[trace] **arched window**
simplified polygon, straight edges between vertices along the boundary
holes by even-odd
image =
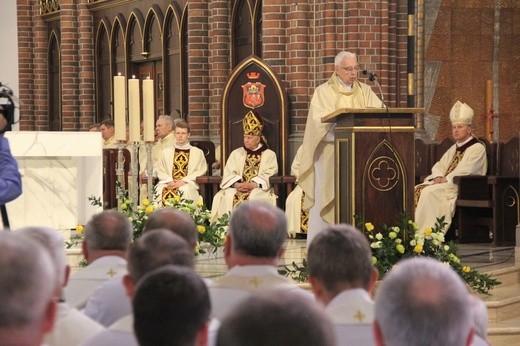
[[[56,32],[52,31],[50,36],[48,54],[48,90],[49,118],[48,129],[51,131],[61,131],[62,127],[61,116],[61,103],[60,74],[60,51],[58,38]]]
[[[102,23],[99,28],[96,43],[97,43],[96,52],[96,58],[97,62],[95,66],[96,70],[96,107],[97,111],[96,118],[96,122],[100,122],[105,118],[112,114],[111,99],[111,79],[110,60],[109,37],[106,27]]]
[[[262,56],[262,15],[261,11],[262,5],[262,0],[235,0],[232,10],[232,30],[231,34],[232,46],[232,68],[236,67],[240,62],[251,55]]]
[[[186,55],[187,49],[186,28],[185,21],[182,20],[182,15],[179,8],[169,7],[167,15],[167,23],[164,29],[165,33],[166,60],[167,60],[165,72],[167,76],[166,80],[168,81],[166,96],[169,99],[164,102],[166,109],[164,110],[166,114],[170,114],[174,117],[180,117],[187,112],[187,77],[185,71],[187,71],[187,62]]]

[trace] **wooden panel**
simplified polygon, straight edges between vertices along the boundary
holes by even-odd
[[[414,132],[414,109],[407,111],[400,109],[367,109],[357,113],[350,111],[327,118],[337,123],[335,130],[335,153],[337,162],[335,174],[336,214],[337,222],[352,223],[354,214],[360,216],[378,227],[384,224],[396,224],[402,211],[412,216],[413,210],[414,162],[415,153]]]

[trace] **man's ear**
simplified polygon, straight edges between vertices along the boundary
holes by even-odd
[[[232,240],[230,236],[231,235],[227,235],[224,244],[224,253],[225,257],[229,257],[231,253],[232,244]]]
[[[379,278],[379,273],[377,268],[373,268],[372,270],[371,277],[370,281],[366,289],[369,293],[372,293],[377,282]]]
[[[131,298],[133,297],[135,287],[133,282],[129,275],[127,274],[122,277],[122,282],[126,290],[127,296]]]
[[[70,275],[71,269],[70,265],[66,265],[65,269],[63,287],[65,287],[68,283]]]
[[[373,325],[373,331],[375,342],[377,346],[384,346],[384,342],[379,324],[378,324],[377,320],[374,320]]]
[[[286,247],[281,247],[278,252],[277,254],[278,258],[282,258],[284,254],[286,249],[284,248]]]
[[[210,322],[209,321],[205,323],[198,332],[197,335],[195,345],[200,346],[206,346],[208,345],[209,333],[209,324]]]
[[[319,300],[323,293],[322,285],[320,283],[315,277],[311,276],[309,276],[309,282],[311,286],[312,290],[312,291],[317,299]]]
[[[44,314],[42,326],[42,331],[44,335],[52,331],[54,327],[56,317],[57,313],[57,303],[55,299],[50,299],[46,307]]]
[[[86,240],[83,240],[81,244],[82,252],[85,259],[88,263],[88,258],[89,254],[88,251],[88,246]]]

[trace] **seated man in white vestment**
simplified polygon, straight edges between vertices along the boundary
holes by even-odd
[[[157,173],[156,170],[157,164],[162,157],[162,153],[165,148],[173,148],[176,142],[173,130],[174,130],[175,124],[183,120],[179,118],[174,120],[171,116],[165,115],[160,115],[156,121],[155,126],[155,142],[152,148],[152,158],[151,159],[153,176],[156,177]],[[147,158],[147,154],[144,149],[142,154],[144,157],[145,166],[141,173],[141,178],[147,178],[147,166],[148,162]]]
[[[52,261],[46,250],[33,240],[16,233],[5,231],[0,231],[0,344],[5,346],[18,345],[38,346],[42,344],[44,336],[53,329],[56,310],[55,290],[57,279]]]
[[[278,263],[284,251],[283,245],[287,235],[287,223],[283,211],[269,203],[261,201],[248,201],[239,205],[231,216],[228,233],[224,249],[224,257],[229,270],[225,275],[214,280],[209,287],[212,306],[212,316],[220,320],[227,315],[230,310],[253,294],[257,292],[273,289],[280,289],[293,291],[309,301],[316,301],[311,293],[302,289],[293,281],[279,274],[277,270]]]
[[[163,229],[148,231],[134,243],[129,250],[128,259],[128,274],[123,277],[123,282],[126,288],[126,292],[129,297],[133,298],[138,281],[148,273],[160,267],[170,264],[187,267],[193,269],[194,267],[194,260],[193,249],[184,239],[168,230]],[[133,314],[130,313],[112,324],[109,328],[93,336],[85,341],[82,345],[101,346],[125,345],[126,346],[138,345],[133,328]]]
[[[83,313],[107,327],[123,317],[131,313],[131,302],[123,283],[121,277],[115,277],[107,281],[97,288],[84,309]],[[148,218],[144,227],[143,234],[155,229],[166,229],[178,235],[186,241],[193,249],[193,254],[197,245],[198,235],[197,227],[191,216],[185,212],[174,208],[162,208],[154,211]]]
[[[221,190],[214,196],[212,207],[212,219],[216,220],[227,213],[231,213],[240,203],[250,200],[261,200],[276,205],[276,197],[269,183],[269,178],[278,173],[278,165],[276,155],[272,150],[268,149],[267,142],[262,134],[263,126],[261,116],[250,111],[246,115],[243,120],[244,140],[244,146],[232,151],[225,165],[222,180],[220,186]]]
[[[449,229],[455,210],[455,204],[458,192],[458,186],[453,183],[453,177],[468,175],[485,175],[487,170],[486,147],[473,136],[472,131],[473,111],[467,104],[457,101],[453,106],[450,112],[450,119],[452,123],[452,135],[456,142],[441,158],[432,168],[431,174],[420,184],[415,187],[415,221],[422,232],[427,228],[436,226],[437,218],[443,217],[446,225],[443,229],[444,233]]]
[[[126,272],[126,253],[132,240],[132,234],[133,230],[128,218],[116,211],[107,210],[94,215],[86,225],[84,232],[85,236],[82,245],[82,249],[84,257],[88,262],[87,266],[79,270],[70,277],[69,282],[64,291],[65,295],[65,300],[69,305],[78,309],[83,309],[97,287],[110,278],[117,276],[123,276]]]
[[[298,149],[291,166],[291,175],[296,176],[296,184],[293,190],[287,197],[285,205],[285,211],[288,223],[288,232],[290,237],[293,238],[299,233],[307,233],[308,229],[308,213],[302,209],[302,202],[304,195],[303,191],[298,184],[298,178],[303,145],[298,148]]]
[[[176,141],[174,147],[163,149],[161,158],[157,164],[157,172],[159,181],[156,187],[157,195],[157,203],[163,203],[169,199],[182,194],[183,198],[190,200],[196,203],[201,202],[202,198],[199,193],[199,187],[196,182],[196,178],[207,173],[207,163],[203,151],[197,147],[191,146],[189,142],[190,132],[189,124],[183,121],[179,121],[175,126],[174,133]]]
[[[52,260],[56,275],[55,298],[59,303],[54,328],[50,333],[46,335],[44,340],[46,345],[53,346],[63,346],[78,345],[89,337],[100,332],[104,329],[100,324],[94,321],[76,309],[69,306],[66,302],[62,300],[63,288],[66,286],[70,271],[70,267],[67,263],[67,260],[64,248],[64,241],[61,235],[55,230],[42,227],[29,227],[17,230],[20,234],[34,240],[46,249]]]
[[[338,345],[375,345],[372,330],[372,325],[374,318],[374,303],[369,294],[372,290],[378,278],[378,272],[372,264],[372,252],[366,237],[357,229],[352,226],[344,224],[328,226],[314,238],[308,249],[307,262],[310,283],[317,300],[325,305],[325,311],[335,326]]]

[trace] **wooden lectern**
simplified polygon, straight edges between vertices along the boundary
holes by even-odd
[[[354,215],[360,216],[367,222],[372,222],[377,228],[383,224],[394,225],[398,222],[400,213],[405,212],[413,218],[414,203],[413,199],[415,146],[414,140],[415,122],[415,114],[424,112],[423,108],[369,108],[365,109],[341,109],[322,118],[322,122],[334,123],[335,145],[335,218],[336,222],[354,224]]]

